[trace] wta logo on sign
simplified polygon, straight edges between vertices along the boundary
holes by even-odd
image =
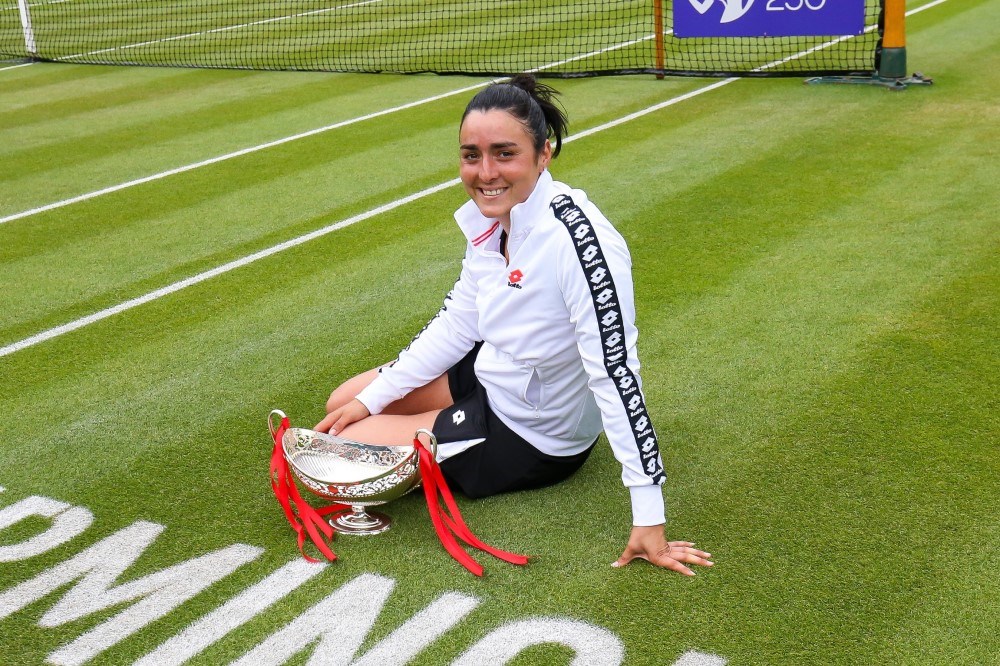
[[[861,34],[864,30],[865,0],[674,0],[674,34],[678,37],[770,37],[793,36],[840,36]]]

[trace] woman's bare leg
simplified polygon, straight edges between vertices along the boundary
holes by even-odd
[[[442,375],[425,386],[415,389],[403,398],[388,405],[380,414],[386,415],[416,415],[443,409],[454,403],[446,375]],[[333,391],[325,406],[328,413],[345,405],[352,400],[378,376],[378,367],[360,374],[346,381]]]
[[[378,373],[379,368],[375,368],[355,376],[345,381],[332,392],[326,404],[326,412],[329,413],[345,405],[356,397],[358,393],[374,380]]]
[[[401,399],[390,404],[381,413],[353,422],[337,434],[350,440],[379,445],[409,445],[418,429],[432,429],[436,418],[441,410],[452,405],[453,401],[446,375],[442,375],[425,386],[415,389]],[[346,381],[333,391],[325,406],[328,414],[350,402],[378,376],[378,367],[360,374]]]
[[[338,435],[348,439],[369,444],[384,445],[410,445],[417,430],[422,429],[432,430],[435,421],[441,409],[420,414],[410,415],[396,415],[384,414],[374,415],[351,424],[345,428]]]

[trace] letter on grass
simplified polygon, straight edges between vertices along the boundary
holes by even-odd
[[[458,593],[445,594],[401,626],[357,661],[353,657],[377,619],[395,584],[392,579],[372,574],[364,574],[349,582],[302,614],[238,660],[231,666],[279,666],[311,644],[319,640],[308,661],[307,666],[394,666],[404,664],[461,619],[478,604],[478,600]]]
[[[674,662],[673,666],[726,666],[727,660],[716,655],[708,654],[695,651],[688,651],[681,656],[678,660]]]
[[[310,563],[303,559],[297,559],[285,565],[258,583],[252,586],[217,609],[203,617],[138,661],[132,666],[176,666],[182,664],[265,610],[294,590],[323,571],[327,566],[320,563]]]
[[[240,566],[257,558],[263,551],[259,548],[238,544],[186,561],[136,580],[113,586],[118,577],[139,557],[164,529],[160,524],[138,521],[100,541],[71,558],[0,594],[0,620],[46,596],[67,583],[80,579],[39,621],[41,627],[55,627],[127,602],[136,602],[48,656],[47,661],[58,666],[76,666],[85,662],[164,615]]]
[[[87,529],[92,523],[94,518],[91,512],[81,507],[73,507],[66,503],[38,496],[31,496],[0,510],[0,531],[5,529],[29,517],[34,516],[53,519],[52,524],[44,531],[19,543],[0,546],[0,562],[13,562],[27,559],[53,549],[67,542]]]
[[[411,618],[400,627],[366,653],[358,660],[351,662],[351,666],[402,666],[408,663],[420,652],[474,609],[479,603],[477,598],[454,592],[449,592],[441,596],[430,605]]]

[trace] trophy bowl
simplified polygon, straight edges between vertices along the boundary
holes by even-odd
[[[337,532],[360,535],[377,534],[390,529],[391,519],[383,513],[366,511],[367,507],[382,505],[400,497],[421,484],[417,450],[411,446],[388,446],[367,444],[304,428],[289,427],[284,433],[281,440],[283,455],[296,477],[315,495],[350,506],[331,515],[329,523]],[[280,410],[273,410],[267,419],[273,437],[277,434],[278,424],[287,416]],[[431,455],[436,455],[437,440],[429,430],[419,429],[414,436],[425,435],[429,438]]]

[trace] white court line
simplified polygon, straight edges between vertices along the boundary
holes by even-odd
[[[234,25],[154,40],[97,50],[89,52],[56,58],[55,61],[68,61],[94,55],[173,41],[210,34],[225,32],[253,26],[262,25],[307,16],[315,15],[382,2],[384,0],[363,0],[354,3],[278,17],[247,23]],[[0,68],[0,71],[35,64],[35,61],[14,66]],[[54,0],[47,3],[37,3],[28,7],[46,4],[57,4],[71,0]],[[18,10],[17,5],[10,8],[0,8],[0,12],[9,9]]]
[[[384,0],[364,0],[350,4],[338,6],[256,21],[196,32],[143,42],[97,50],[86,53],[60,57],[56,61],[65,61],[115,51],[129,49],[217,33],[225,32],[253,26],[264,25],[281,21],[326,13],[344,9],[348,9],[382,2]]]
[[[0,348],[0,358],[39,343],[62,335],[173,293],[307,242],[420,199],[460,183],[460,179],[456,178],[421,191],[312,232],[188,278],[66,324],[48,330],[7,346]]]
[[[934,0],[934,1],[908,11],[904,15],[909,16],[916,14],[925,10],[942,4],[948,0]]]
[[[223,274],[336,231],[426,197],[461,183],[460,179],[455,178],[336,223],[215,268],[114,306],[0,348],[0,358],[73,331]],[[712,90],[717,89],[741,79],[735,77],[725,79],[576,134],[567,138],[563,143],[568,143],[620,125]],[[934,2],[906,12],[908,16],[945,2],[947,0],[934,0]]]
[[[55,4],[62,4],[67,2],[76,1],[74,0],[48,0],[50,1],[42,2],[29,3],[26,5],[30,8],[50,5]],[[0,7],[0,11],[19,11],[19,6],[15,4],[4,7]]]
[[[588,53],[572,57],[564,60],[558,61],[532,69],[526,71],[530,73],[540,72],[555,67],[599,55],[631,46],[655,38],[655,33],[644,37],[628,41]],[[664,32],[665,37],[673,34],[673,30],[668,30]]]

